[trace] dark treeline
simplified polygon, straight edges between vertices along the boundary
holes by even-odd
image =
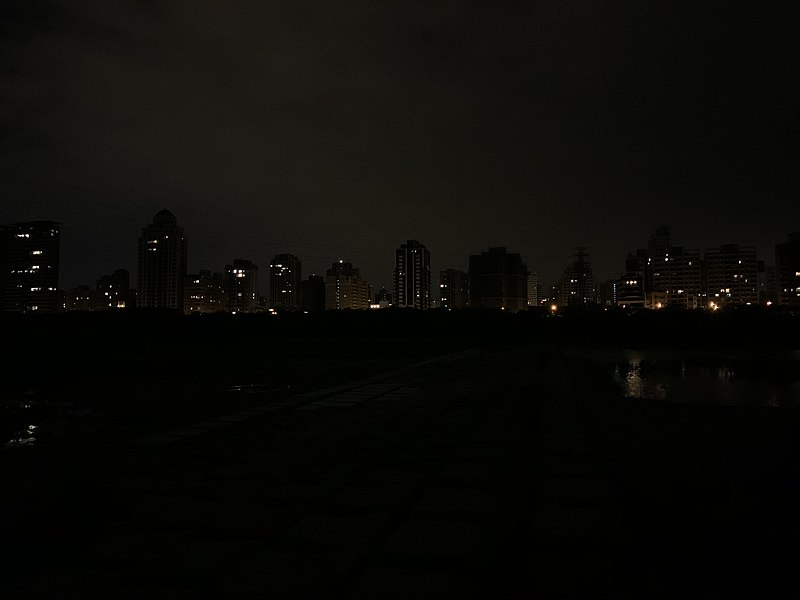
[[[316,313],[278,313],[183,315],[168,311],[77,312],[29,315],[0,313],[0,326],[6,346],[24,362],[32,356],[21,355],[23,348],[41,360],[63,351],[69,355],[58,358],[68,360],[81,352],[143,357],[147,350],[172,349],[210,343],[225,344],[224,353],[237,353],[240,349],[255,350],[268,354],[280,349],[279,343],[305,343],[304,350],[314,354],[314,342],[333,341],[347,345],[368,344],[374,352],[392,343],[402,345],[424,354],[428,346],[468,345],[520,343],[537,340],[555,344],[583,343],[601,346],[637,346],[722,347],[730,345],[755,347],[761,345],[785,349],[800,348],[800,315],[759,307],[741,307],[727,311],[649,310],[630,312],[619,310],[559,310],[555,315],[544,309],[510,314],[501,311],[467,310],[462,311],[393,309],[362,311],[327,311]]]
[[[415,360],[467,348],[482,348],[512,344],[579,345],[618,348],[648,348],[657,347],[756,350],[800,350],[800,317],[759,307],[725,312],[666,310],[631,313],[619,311],[559,311],[555,316],[542,309],[512,314],[492,311],[420,311],[396,309],[365,311],[331,311],[312,313],[183,315],[159,311],[81,312],[45,315],[0,314],[4,344],[11,352],[4,365],[4,386],[52,380],[63,382],[83,377],[121,381],[145,377],[213,377],[224,372],[238,377],[268,373],[302,374],[313,362],[335,359],[355,366],[366,361]]]

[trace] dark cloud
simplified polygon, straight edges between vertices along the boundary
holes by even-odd
[[[303,257],[306,271],[318,271],[339,257],[355,261],[377,285],[390,283],[394,247],[407,238],[418,238],[431,248],[435,268],[466,267],[468,254],[498,244],[517,251],[547,280],[556,277],[575,245],[589,245],[600,278],[617,276],[627,250],[643,245],[652,227],[671,223],[676,241],[700,248],[728,242],[756,244],[769,262],[773,244],[800,227],[797,203],[798,119],[792,82],[799,67],[796,4],[610,2],[482,3],[386,3],[78,2],[65,0],[39,3],[6,2],[3,10],[0,222],[50,217],[63,221],[65,286],[89,281],[118,267],[134,268],[135,237],[156,211],[167,206],[188,230],[191,268],[218,268],[239,256],[266,265],[272,253],[289,250]]]

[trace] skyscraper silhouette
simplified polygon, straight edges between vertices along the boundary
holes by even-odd
[[[184,310],[184,284],[187,271],[187,242],[182,228],[178,226],[175,216],[165,208],[156,214],[152,224],[143,228],[142,235],[138,241],[138,290],[137,307],[146,309],[159,308]]]
[[[595,305],[597,301],[597,287],[585,247],[578,247],[573,256],[574,260],[566,267],[559,286],[560,298],[558,304],[562,306],[588,306]]]
[[[394,273],[394,288],[395,306],[422,309],[429,309],[431,299],[431,285],[430,252],[423,244],[416,240],[409,240],[396,250],[396,263]]]
[[[800,305],[800,232],[789,233],[786,243],[780,243],[775,245],[776,277],[780,304],[787,305]]]
[[[477,308],[499,309],[513,312],[517,312],[526,308],[527,304],[527,267],[519,253],[508,253],[505,247],[490,247],[488,251],[469,256],[469,287],[470,307]]]
[[[56,312],[60,310],[58,299],[59,258],[60,254],[60,228],[58,223],[51,221],[31,221],[11,224],[0,228],[0,305],[4,311],[25,312]]]
[[[248,260],[240,259],[235,259],[232,265],[225,265],[225,287],[228,309],[235,313],[243,313],[256,312],[258,308],[258,266]]]
[[[274,256],[270,265],[270,308],[293,311],[299,309],[301,305],[301,284],[302,280],[300,259],[295,255],[285,253]]]

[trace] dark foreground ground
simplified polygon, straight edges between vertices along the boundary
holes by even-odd
[[[246,329],[215,333],[167,323],[149,333],[149,359],[114,337],[114,329],[69,325],[89,364],[72,354],[40,377],[20,365],[5,380],[5,398],[28,391],[51,400],[67,388],[94,412],[31,446],[3,452],[2,532],[4,544],[0,598],[800,598],[796,574],[800,528],[800,416],[795,408],[696,406],[621,398],[602,370],[561,350],[593,342],[583,327],[493,321],[463,332],[463,323],[405,322],[377,333],[343,322],[314,334],[290,335],[275,327],[259,329],[255,320]],[[97,340],[106,340],[114,352],[90,352]]]

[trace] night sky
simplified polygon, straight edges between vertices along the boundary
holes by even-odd
[[[467,267],[468,255],[498,244],[519,252],[545,284],[558,277],[576,246],[588,246],[598,280],[620,276],[627,251],[646,245],[648,234],[659,224],[671,225],[675,244],[702,249],[724,243],[751,244],[772,265],[774,244],[800,228],[798,98],[793,87],[800,71],[800,3],[530,1],[521,3],[377,2],[101,2],[4,0],[0,49],[0,223],[44,219],[62,222],[61,287],[88,284],[120,267],[135,273],[137,237],[161,208],[173,211],[189,240],[189,270],[221,270],[235,258],[250,259],[265,270],[273,253],[291,252],[303,259],[303,274],[322,272],[336,259],[351,260],[376,287],[391,286],[395,247],[407,239],[418,239],[430,248],[433,270]]]

